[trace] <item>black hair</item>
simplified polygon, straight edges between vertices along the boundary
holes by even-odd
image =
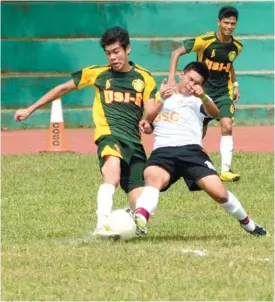
[[[221,8],[218,15],[218,19],[220,20],[224,18],[228,18],[233,16],[234,17],[235,17],[237,21],[238,19],[239,13],[237,9],[231,6],[226,6]]]
[[[185,66],[183,70],[185,72],[187,72],[193,70],[195,71],[203,77],[204,81],[205,82],[206,82],[209,76],[209,71],[205,63],[203,62],[191,62]]]
[[[130,44],[130,40],[128,31],[118,26],[115,26],[105,31],[103,35],[101,36],[100,43],[101,47],[105,50],[105,48],[106,46],[114,43],[119,42],[121,46],[125,49]]]

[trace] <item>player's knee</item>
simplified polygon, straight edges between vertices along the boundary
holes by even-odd
[[[232,120],[228,119],[226,122],[222,122],[221,127],[222,136],[223,135],[232,135],[232,129],[233,125]]]
[[[154,166],[149,166],[151,167],[146,168],[144,172],[144,177],[146,186],[151,186],[161,189],[166,185],[167,185],[166,182],[167,182],[164,175],[158,170],[160,169],[155,169]]]
[[[109,168],[111,167],[103,166],[102,170],[101,170],[104,182],[104,183],[108,183],[112,184],[116,186],[119,184],[120,180],[120,173],[119,169],[114,168],[112,169]]]
[[[228,194],[225,190],[221,190],[216,192],[215,192],[214,196],[212,196],[215,200],[216,201],[219,203],[224,203],[228,201]]]

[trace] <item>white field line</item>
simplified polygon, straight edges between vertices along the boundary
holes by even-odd
[[[96,244],[101,240],[105,241],[107,243],[116,243],[116,241],[112,240],[103,239],[99,239],[89,235],[89,236],[78,238],[64,238],[54,239],[45,239],[37,240],[36,242],[41,245],[56,244],[60,243],[61,244],[71,244],[75,245],[86,244],[90,244],[94,243]],[[179,252],[185,254],[191,254],[202,257],[208,256],[212,256],[215,257],[215,253],[210,253],[209,251],[201,249],[183,248],[174,248],[173,251],[175,252]],[[253,261],[266,262],[273,262],[273,260],[274,259],[265,257],[266,258],[258,257],[247,257],[247,260]],[[145,281],[140,279],[133,278],[130,280],[134,281],[139,282],[147,282]],[[124,240],[118,240],[118,242],[122,242]],[[36,240],[31,240],[32,243]],[[170,252],[171,251],[171,247],[169,247]],[[237,258],[239,257],[233,257],[235,258],[233,259]],[[129,240],[128,243],[130,243]]]
[[[208,253],[206,251],[202,250],[194,249],[196,250],[188,249],[182,249],[181,252],[184,253],[190,253],[200,256],[206,256]]]
[[[211,253],[205,250],[200,249],[182,248],[175,248],[174,251],[179,252],[185,254],[193,254],[201,257],[210,256],[212,256],[211,255],[215,257],[215,253]],[[251,261],[269,262],[271,262],[274,260],[270,258],[266,258],[256,257],[257,258],[251,257],[246,258]]]

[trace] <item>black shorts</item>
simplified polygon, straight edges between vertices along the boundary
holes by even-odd
[[[154,165],[162,167],[169,172],[170,176],[170,182],[167,187],[160,191],[165,191],[174,183],[182,177],[184,180],[190,191],[196,191],[201,190],[199,186],[195,183],[200,179],[206,176],[211,175],[218,175],[208,155],[204,152],[202,146],[193,144],[195,145],[191,145],[176,147],[166,147],[155,149],[152,153],[146,164],[146,168],[147,167]]]

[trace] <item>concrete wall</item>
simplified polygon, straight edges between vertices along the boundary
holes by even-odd
[[[242,96],[236,114],[238,123],[250,123],[257,124],[272,123],[274,114],[274,5],[273,1],[255,1],[235,2],[213,1],[187,2],[141,1],[128,1],[42,2],[27,2],[4,1],[2,5],[2,58],[1,62],[2,72],[2,127],[15,128],[49,126],[50,106],[36,113],[26,122],[28,126],[13,122],[12,117],[16,108],[29,105],[54,86],[70,79],[70,73],[91,64],[106,64],[105,56],[99,44],[99,36],[109,27],[119,25],[128,29],[130,33],[132,50],[130,59],[151,70],[158,83],[164,78],[168,71],[171,51],[181,45],[184,38],[216,30],[217,11],[224,5],[229,4],[234,6],[240,11],[240,19],[235,33],[241,40],[244,46],[244,51],[235,63]],[[71,93],[63,98],[64,118],[67,126],[92,125],[91,109],[94,93],[92,87]],[[196,59],[193,53],[180,60],[180,67],[184,66],[187,62]]]

